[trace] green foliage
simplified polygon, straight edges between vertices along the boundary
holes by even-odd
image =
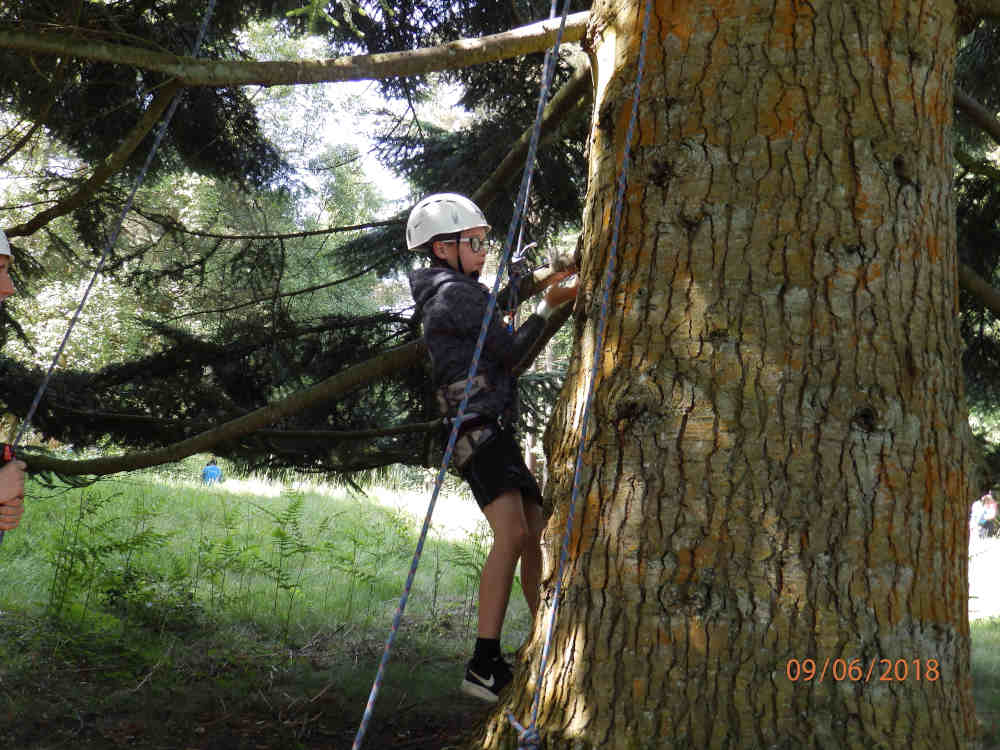
[[[954,189],[958,235],[958,258],[995,287],[1000,286],[1000,173],[995,156],[996,143],[960,113],[956,118],[955,136],[956,166]],[[960,327],[964,343],[962,361],[973,428],[984,441],[985,471],[995,479],[1000,469],[1000,450],[994,430],[989,428],[1000,416],[1000,388],[995,373],[1000,364],[1000,332],[997,315],[986,307],[980,299],[963,288],[960,292]],[[1000,97],[996,76],[992,74],[1000,60],[1000,26],[994,20],[983,20],[972,33],[960,40],[956,74],[956,85],[992,111],[996,111]]]
[[[389,209],[366,172],[353,128],[378,122],[383,138],[377,151],[385,163],[410,176],[418,190],[473,189],[534,117],[541,56],[467,71],[428,81],[388,81],[382,91],[402,98],[377,115],[358,90],[328,85],[187,91],[155,168],[140,191],[113,253],[34,421],[40,436],[76,446],[134,450],[163,446],[263,406],[418,336],[404,279],[395,275],[413,260],[399,252],[401,225],[375,231],[321,232],[326,226],[368,223]],[[26,59],[12,60],[10,95],[0,103],[0,168],[21,178],[4,186],[0,225],[9,226],[31,218],[47,200],[58,201],[113,150],[147,104],[157,76],[117,66],[40,58],[32,72]],[[218,5],[204,52],[208,57],[290,60],[347,52],[410,48],[507,29],[538,18],[531,4],[345,2],[328,4],[278,2]],[[131,165],[74,214],[52,222],[33,236],[15,240],[18,269],[30,283],[8,308],[26,335],[0,359],[6,409],[23,416],[92,268],[93,250],[101,249],[148,142],[134,153]],[[307,471],[356,486],[383,478],[390,465],[422,466],[428,459],[434,435],[353,440],[253,436],[218,447],[240,471]],[[0,23],[33,32],[39,23],[66,24],[85,39],[101,30],[103,40],[178,52],[187,49],[206,11],[206,2],[82,4],[74,18],[51,2],[8,4],[0,13]],[[430,420],[436,413],[425,372],[418,369],[369,385],[330,405],[282,421],[285,431],[348,431]],[[543,148],[527,219],[532,240],[578,219],[583,181],[584,116]],[[411,120],[423,97],[442,82],[466,87],[462,124],[453,130]],[[559,379],[531,376],[523,388],[529,430],[541,427]],[[507,195],[488,208],[498,228],[509,219],[513,196]],[[305,36],[308,29],[323,33],[323,40]]]
[[[487,523],[481,520],[472,534],[467,545],[454,548],[446,557],[447,562],[451,568],[463,575],[467,583],[466,591],[471,595],[466,602],[465,610],[467,614],[466,627],[470,626],[472,614],[475,610],[475,601],[470,597],[474,592],[478,592],[478,585],[490,546],[492,536]]]
[[[163,74],[139,73],[125,66],[46,56],[34,57],[7,50],[1,52],[0,82],[5,93],[4,105],[28,120],[44,119],[46,129],[86,162],[99,162],[116,148],[139,119],[150,98],[165,82]],[[153,167],[155,173],[186,167],[258,187],[268,184],[282,173],[281,155],[263,138],[254,109],[243,90],[200,88],[187,90]],[[155,3],[135,2],[88,2],[71,5],[50,0],[13,0],[0,6],[0,26],[32,32],[72,26],[74,35],[131,44],[136,42],[157,50],[189,55],[207,8],[204,2]],[[231,58],[242,55],[238,33],[254,11],[249,3],[218,3],[201,55],[206,57]],[[77,213],[78,227],[91,245],[99,245],[105,210],[115,211],[111,206],[92,203]],[[148,147],[135,150],[122,177],[134,175],[148,152]]]
[[[233,478],[219,487],[150,476],[129,481],[106,481],[84,489],[43,493],[35,487],[26,521],[4,541],[3,553],[15,561],[10,568],[13,585],[0,594],[0,608],[10,608],[34,600],[53,622],[82,629],[100,623],[102,628],[182,634],[229,623],[247,623],[284,641],[294,640],[310,629],[338,623],[374,627],[386,622],[402,591],[417,539],[417,520],[403,511],[366,502],[357,496],[331,494],[303,488],[264,497],[238,493],[241,486],[274,493],[273,485]],[[407,614],[419,621],[459,615],[469,629],[475,608],[478,577],[488,544],[488,530],[482,522],[473,535],[460,543],[435,534],[427,541]],[[195,473],[201,462],[190,462]]]
[[[111,613],[121,615],[123,623],[133,620],[149,627],[184,630],[193,625],[200,610],[179,566],[168,558],[166,566],[149,566],[148,560],[167,544],[171,535],[154,530],[150,525],[158,513],[147,505],[147,496],[142,492],[131,497],[131,512],[127,517],[111,512],[109,506],[123,498],[116,494],[105,494],[93,488],[80,490],[78,504],[73,515],[67,514],[60,531],[49,547],[53,572],[47,607],[48,615],[57,620],[72,617],[85,618],[95,598]]]

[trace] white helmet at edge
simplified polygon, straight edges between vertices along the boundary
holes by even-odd
[[[4,232],[0,229],[0,255],[12,256],[12,255],[9,243]]]
[[[463,195],[452,193],[440,193],[427,196],[417,203],[411,211],[407,223],[406,232],[407,250],[421,250],[435,235],[452,234],[468,229],[484,227],[488,230],[490,227],[483,213],[475,203]]]

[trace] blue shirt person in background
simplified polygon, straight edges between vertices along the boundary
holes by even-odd
[[[216,461],[213,457],[202,470],[201,475],[203,484],[207,485],[211,485],[222,481],[222,473],[221,468],[217,465]]]

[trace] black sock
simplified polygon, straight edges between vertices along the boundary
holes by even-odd
[[[500,638],[495,639],[477,638],[472,661],[476,664],[487,664],[491,661],[501,658]]]

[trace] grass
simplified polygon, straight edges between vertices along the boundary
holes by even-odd
[[[294,644],[333,624],[352,626],[384,623],[395,609],[409,569],[420,521],[404,509],[387,507],[351,493],[315,486],[284,487],[263,483],[242,482],[238,493],[225,485],[204,487],[194,482],[142,477],[107,481],[78,491],[29,489],[31,499],[25,523],[5,539],[3,551],[9,584],[0,593],[0,609],[28,606],[60,620],[107,616],[118,617],[123,628],[137,621],[152,629],[182,630],[210,611],[217,624],[250,624]],[[484,521],[465,538],[457,541],[432,528],[406,609],[418,621],[461,610],[471,627],[479,569],[486,553],[487,535]],[[527,628],[527,610],[515,599],[511,612]]]
[[[971,623],[971,663],[973,696],[982,730],[984,746],[991,748],[1000,745],[1000,619],[996,617]]]
[[[29,748],[141,746],[146,747],[299,747],[304,742],[345,746],[357,728],[412,558],[420,522],[406,510],[345,491],[318,486],[233,481],[209,488],[190,480],[148,474],[71,490],[30,487],[25,522],[3,540],[5,586],[0,591],[0,713],[0,746]],[[416,747],[438,733],[455,737],[482,714],[481,707],[456,698],[456,681],[473,642],[478,572],[488,547],[484,523],[460,538],[444,529],[431,529],[375,713],[382,736],[404,725]],[[512,598],[503,647],[513,651],[528,633],[528,610],[519,596]],[[383,502],[400,498],[404,492],[380,492]],[[394,737],[392,744],[406,748],[405,738]]]

